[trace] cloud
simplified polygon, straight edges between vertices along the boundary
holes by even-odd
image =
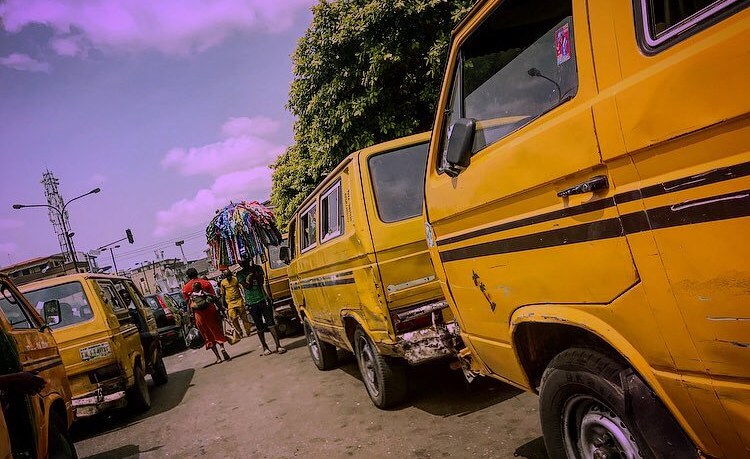
[[[226,137],[253,136],[266,136],[275,133],[279,130],[281,123],[266,117],[258,116],[260,117],[242,117],[230,118],[221,128],[222,134]]]
[[[154,237],[166,237],[182,229],[193,228],[198,224],[207,225],[216,210],[228,204],[230,200],[264,200],[270,195],[272,170],[268,166],[284,151],[285,146],[276,144],[262,137],[276,133],[280,127],[280,122],[264,117],[239,117],[230,119],[220,128],[225,140],[198,147],[186,148],[172,148],[160,162],[164,168],[173,169],[182,175],[209,175],[215,179],[209,187],[198,190],[193,197],[182,199],[172,204],[168,209],[158,211],[156,215],[156,225],[153,233]]]
[[[13,53],[5,57],[0,58],[0,65],[1,65],[21,71],[40,72],[49,72],[49,63],[39,61],[25,54],[17,53]]]
[[[21,228],[24,226],[24,222],[22,220],[12,219],[0,219],[0,229],[16,229]]]
[[[5,30],[12,33],[17,33],[31,24],[41,24],[52,28],[54,32],[50,45],[59,54],[67,56],[81,55],[89,47],[110,51],[135,51],[152,50],[171,55],[182,55],[204,50],[218,44],[232,34],[248,31],[277,32],[284,31],[292,25],[296,12],[311,7],[316,0],[170,0],[148,1],[118,0],[7,0],[0,4],[0,12]]]
[[[225,136],[230,135],[236,135],[222,141],[199,147],[171,149],[161,161],[162,167],[175,169],[184,176],[207,174],[215,177],[235,171],[247,169],[270,164],[282,153],[285,147],[281,145],[277,145],[259,136],[276,132],[280,126],[279,122],[263,117],[255,118],[232,118],[222,126],[222,132]]]
[[[272,170],[266,166],[231,173],[218,177],[210,188],[199,190],[192,198],[179,200],[171,205],[169,209],[156,212],[156,228],[152,234],[156,237],[165,237],[185,228],[192,228],[199,224],[206,226],[214,215],[216,210],[228,204],[230,200],[238,201],[243,200],[265,200],[270,192]]]

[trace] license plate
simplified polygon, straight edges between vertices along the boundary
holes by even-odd
[[[107,356],[111,354],[111,349],[109,343],[106,342],[94,345],[79,349],[80,355],[82,361],[86,361],[101,357]]]

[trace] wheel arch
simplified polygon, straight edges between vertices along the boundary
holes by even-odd
[[[657,378],[655,373],[641,353],[623,336],[601,319],[585,311],[567,306],[533,306],[517,310],[511,317],[511,340],[516,357],[526,376],[528,385],[537,394],[542,375],[552,359],[565,350],[574,347],[588,347],[598,350],[630,367],[633,371],[657,397],[687,435],[695,442],[699,437]]]

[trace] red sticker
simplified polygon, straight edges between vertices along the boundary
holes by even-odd
[[[555,31],[555,40],[557,64],[560,65],[571,58],[571,48],[569,27],[568,22]]]

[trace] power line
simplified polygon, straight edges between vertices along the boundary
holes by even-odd
[[[145,246],[122,252],[123,255],[126,255],[138,252],[148,251],[166,246],[173,245],[176,240],[185,239],[194,239],[201,236],[201,235],[205,235],[205,231],[199,231],[197,232],[184,234],[182,235],[176,236],[172,239],[160,242],[155,243]]]

